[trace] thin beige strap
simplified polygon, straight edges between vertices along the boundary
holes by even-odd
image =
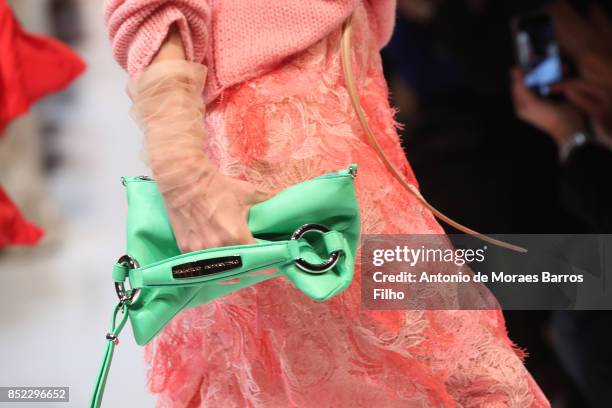
[[[374,136],[362,107],[355,85],[352,68],[350,54],[351,44],[350,46],[352,22],[352,14],[344,23],[341,41],[341,59],[344,76],[347,88],[353,105],[363,129],[367,136],[370,143],[388,170],[408,192],[414,195],[421,204],[432,212],[435,216],[449,225],[463,232],[495,245],[513,250],[519,252],[528,252],[525,248],[501,241],[491,237],[482,234],[455,221],[434,208],[420,193],[417,188],[405,180],[387,157]]]

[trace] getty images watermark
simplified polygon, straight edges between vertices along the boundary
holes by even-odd
[[[362,301],[365,306],[372,309],[492,309],[500,306],[506,309],[548,309],[612,310],[612,280],[607,279],[608,271],[612,270],[612,235],[508,235],[495,237],[525,248],[528,252],[517,252],[495,246],[464,235],[365,235],[362,240],[360,264],[362,276]]]

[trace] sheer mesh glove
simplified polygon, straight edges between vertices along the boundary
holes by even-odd
[[[184,252],[229,245],[253,243],[254,239],[247,225],[248,210],[251,206],[272,196],[270,192],[264,191],[247,182],[223,175],[205,154],[203,149],[205,136],[203,120],[204,110],[202,92],[206,75],[206,67],[200,64],[179,60],[168,60],[153,64],[139,76],[131,80],[128,86],[128,92],[133,102],[131,114],[144,132],[144,160],[151,169],[159,189],[163,196],[170,221],[180,249]]]

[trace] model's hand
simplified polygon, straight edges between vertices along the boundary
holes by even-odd
[[[264,191],[245,181],[232,178],[224,175],[217,171],[204,175],[190,185],[171,190],[163,193],[169,217],[179,247],[182,252],[190,252],[203,249],[233,245],[254,243],[255,241],[247,225],[248,213],[250,207],[259,202],[264,201],[272,196],[271,192]]]
[[[518,68],[512,69],[512,92],[516,114],[519,118],[546,133],[559,145],[563,144],[566,139],[577,132],[584,131],[586,127],[585,121],[578,109],[567,103],[548,100],[541,98],[536,95],[524,85],[522,71]]]

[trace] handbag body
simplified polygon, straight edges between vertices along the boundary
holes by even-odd
[[[359,216],[353,181],[357,166],[353,165],[348,169],[325,175],[288,187],[270,199],[252,206],[249,211],[247,223],[255,239],[256,244],[222,247],[181,254],[167,216],[162,197],[153,181],[139,177],[124,178],[128,200],[127,233],[127,252],[132,259],[116,264],[114,277],[120,294],[124,279],[129,280],[130,290],[123,289],[124,295],[134,296],[127,311],[136,342],[140,345],[146,344],[182,309],[201,305],[245,287],[283,275],[305,294],[315,300],[324,301],[348,287],[353,277],[354,259],[360,233]],[[264,269],[277,270],[273,273],[252,275]],[[313,268],[301,267],[298,259],[306,261]],[[339,259],[325,262],[336,253]],[[327,265],[324,270],[317,271],[320,265]]]
[[[305,295],[316,301],[324,301],[341,292],[351,284],[354,274],[355,258],[360,236],[360,217],[354,187],[357,166],[353,163],[346,169],[327,174],[290,186],[266,201],[255,204],[249,210],[247,222],[256,242],[252,244],[221,247],[186,253],[179,250],[161,195],[154,181],[146,177],[124,177],[122,181],[126,189],[128,202],[127,229],[127,254],[120,257],[114,266],[112,275],[118,300],[111,317],[110,331],[106,334],[107,345],[90,402],[92,408],[100,406],[118,335],[129,319],[137,345],[145,345],[183,309],[202,305],[246,287],[274,278],[284,277]]]

